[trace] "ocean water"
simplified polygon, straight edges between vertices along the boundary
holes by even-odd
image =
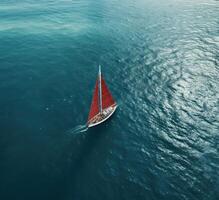
[[[104,200],[219,200],[219,1],[213,0],[94,0],[0,0],[0,200]],[[82,126],[86,123],[99,64],[101,64],[105,79],[115,99],[119,105],[118,109],[111,119],[98,127],[86,130]]]

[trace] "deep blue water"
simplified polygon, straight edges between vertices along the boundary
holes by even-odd
[[[89,199],[104,200],[219,200],[219,2],[214,0],[110,0],[0,0],[0,200],[84,200]],[[114,116],[108,121],[100,126],[81,133],[71,130],[86,122],[99,63],[101,64],[103,73],[111,91],[119,106]]]

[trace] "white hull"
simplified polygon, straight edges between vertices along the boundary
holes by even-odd
[[[100,124],[104,122],[105,121],[110,118],[115,111],[117,107],[117,105],[113,105],[115,106],[112,106],[102,111],[104,112],[102,113],[107,112],[108,109],[112,110],[109,112],[111,113],[106,116],[106,117],[99,121],[94,123],[90,122],[90,124],[88,121],[88,126],[89,128]]]

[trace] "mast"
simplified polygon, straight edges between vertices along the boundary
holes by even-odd
[[[100,113],[102,113],[102,90],[101,77],[101,67],[99,64],[99,105],[100,109],[99,107]]]

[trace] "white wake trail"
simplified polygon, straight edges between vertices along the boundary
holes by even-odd
[[[88,128],[87,124],[83,124],[85,125],[78,125],[75,127],[67,131],[67,133],[71,135],[75,135],[80,134],[87,131],[88,129]]]

